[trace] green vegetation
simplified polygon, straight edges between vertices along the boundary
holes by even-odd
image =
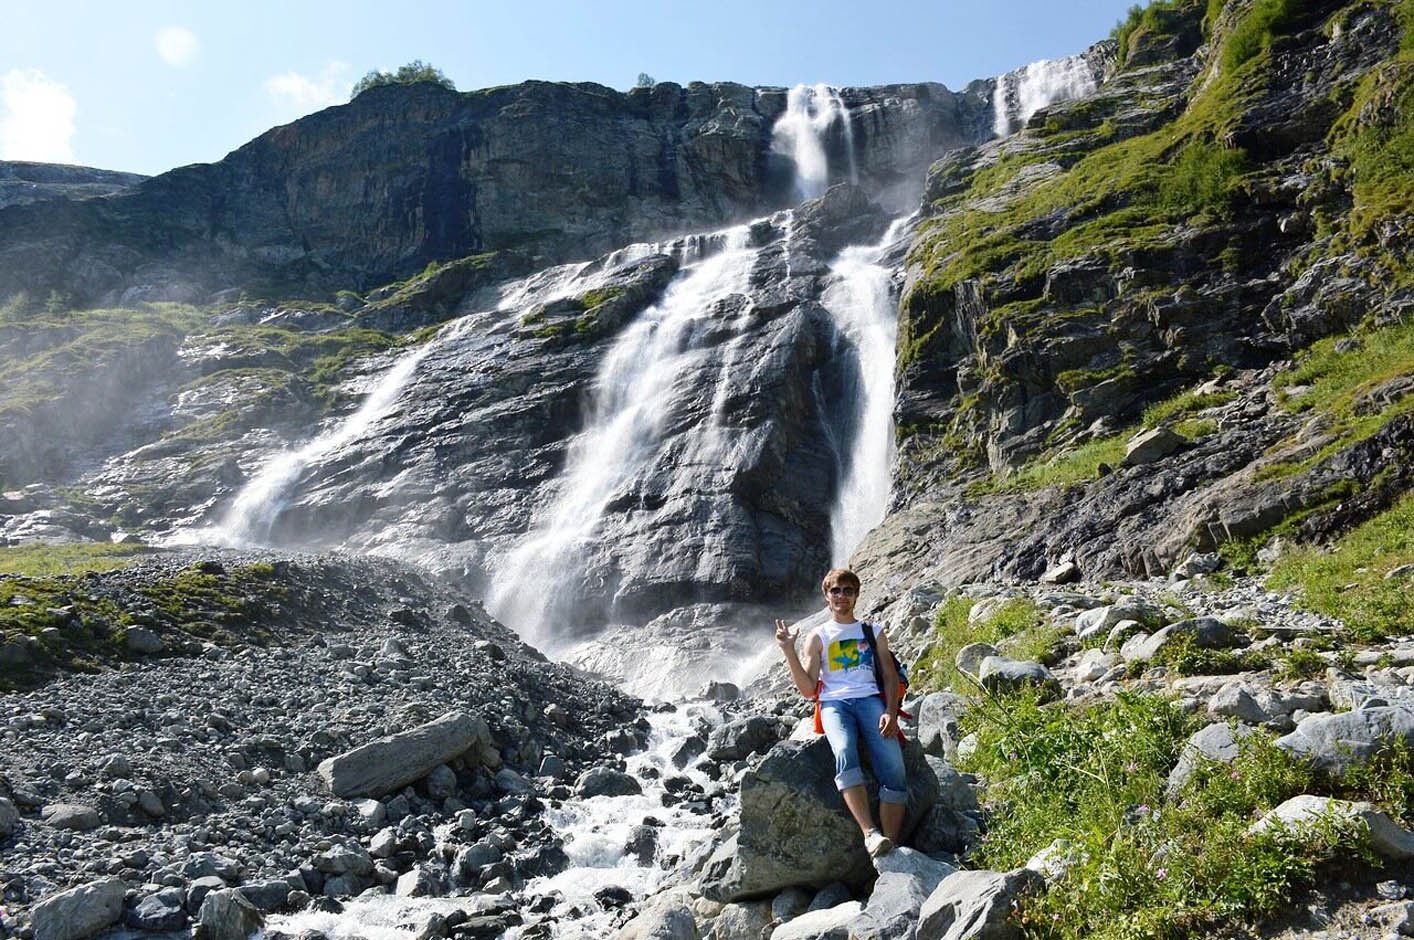
[[[190,641],[210,641],[230,648],[246,643],[267,644],[272,638],[270,624],[278,621],[279,608],[290,600],[290,590],[273,578],[274,570],[268,563],[230,567],[202,563],[173,573],[158,573],[135,589],[103,589],[101,572],[125,566],[139,550],[112,546],[90,546],[54,551],[54,562],[37,560],[33,549],[6,549],[0,557],[0,644],[25,650],[24,661],[8,664],[0,673],[0,690],[34,687],[58,671],[93,671],[131,658],[125,643],[127,629],[139,624],[163,636],[169,654],[180,653]],[[65,567],[66,573],[48,573],[52,566]]]
[[[24,331],[26,342],[12,345],[20,354],[0,358],[0,386],[7,390],[0,404],[0,418],[28,415],[33,408],[64,398],[71,393],[80,393],[89,381],[149,351],[159,354],[174,350],[184,335],[204,322],[204,315],[198,308],[176,304],[155,304],[134,308],[113,308],[55,313],[30,310],[19,320],[11,321],[12,326]]]
[[[1167,666],[1179,675],[1222,675],[1248,671],[1262,671],[1271,665],[1271,656],[1267,652],[1248,650],[1238,651],[1200,647],[1189,636],[1177,636],[1161,648],[1156,658],[1157,663]]]
[[[1409,584],[1414,578],[1414,567],[1400,576],[1386,577],[1392,570],[1414,564],[1414,495],[1407,496],[1387,511],[1371,519],[1341,538],[1329,552],[1307,546],[1294,549],[1275,562],[1267,582],[1269,587],[1276,590],[1298,589],[1304,606],[1324,614],[1342,619],[1353,637],[1362,641],[1407,633],[1414,620],[1414,595]]]
[[[1348,337],[1330,337],[1319,341],[1298,354],[1295,367],[1278,375],[1273,382],[1280,403],[1293,412],[1324,416],[1331,441],[1317,452],[1295,461],[1276,463],[1265,469],[1264,477],[1280,477],[1304,471],[1332,455],[1374,435],[1392,421],[1414,411],[1414,394],[1401,397],[1396,393],[1383,402],[1377,393],[1386,385],[1396,386],[1414,372],[1414,322],[1397,324]]]
[[[1025,660],[1042,661],[1048,659],[1062,635],[1060,630],[1046,624],[1036,603],[1024,597],[1007,600],[979,622],[969,625],[969,615],[975,602],[966,596],[952,596],[947,599],[934,617],[933,632],[925,653],[913,667],[913,683],[920,689],[954,688],[962,691],[972,686],[960,677],[955,665],[957,651],[972,643],[983,642],[995,645],[1006,655]]]
[[[420,60],[414,60],[393,71],[371,70],[356,83],[350,93],[350,101],[368,89],[386,85],[430,83],[455,91],[456,87],[453,81],[437,68]]]
[[[46,577],[56,575],[106,571],[125,567],[142,555],[158,551],[144,546],[100,543],[51,544],[47,543],[33,543],[19,546],[0,547],[0,575],[21,575],[31,577]]]
[[[1174,801],[1165,796],[1166,779],[1188,737],[1200,722],[1164,699],[1123,693],[1113,700],[1086,707],[1057,704],[1043,707],[1027,696],[983,700],[963,718],[964,731],[976,732],[978,745],[961,766],[986,780],[986,804],[1003,810],[994,815],[973,864],[1003,871],[1023,864],[1034,854],[1064,839],[1056,858],[1066,871],[1046,892],[1021,900],[1020,917],[1026,936],[1041,938],[1170,938],[1209,935],[1218,927],[1248,926],[1280,912],[1328,865],[1365,856],[1364,830],[1328,819],[1311,830],[1248,833],[1253,819],[1293,795],[1318,791],[1312,773],[1259,733],[1246,740],[1233,764],[1203,763]],[[1376,768],[1344,794],[1372,798],[1403,816],[1407,810],[1406,768]]]

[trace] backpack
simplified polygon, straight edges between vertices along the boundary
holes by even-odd
[[[882,673],[873,623],[861,622],[864,637],[870,650],[876,684],[880,690],[879,695],[887,700],[883,687]],[[891,649],[890,654],[899,682],[898,699],[901,704],[909,684],[907,668]],[[823,688],[823,681],[818,681],[814,698],[814,709],[813,722],[815,734],[824,734],[819,696]],[[900,707],[897,717],[910,719],[914,717]],[[906,739],[900,726],[898,737],[901,743]]]

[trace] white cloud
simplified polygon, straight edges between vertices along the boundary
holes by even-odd
[[[0,78],[0,159],[64,163],[76,163],[70,142],[75,132],[76,101],[66,87],[36,70],[11,69]]]
[[[265,92],[284,109],[293,113],[302,114],[347,101],[352,85],[349,63],[332,59],[325,64],[316,78],[292,70],[283,74],[270,77],[264,83]]]
[[[179,26],[169,26],[161,29],[155,34],[155,46],[160,58],[169,65],[178,68],[185,68],[194,63],[200,51],[200,43],[196,35],[189,29]]]

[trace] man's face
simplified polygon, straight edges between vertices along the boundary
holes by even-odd
[[[852,612],[857,598],[857,589],[852,585],[845,583],[836,583],[827,587],[824,592],[827,603],[832,613],[848,615]]]

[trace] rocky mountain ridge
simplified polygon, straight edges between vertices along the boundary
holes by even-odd
[[[68,165],[21,161],[0,161],[0,208],[11,205],[21,205],[60,197],[76,199],[107,195],[123,191],[148,178],[140,174]]]

